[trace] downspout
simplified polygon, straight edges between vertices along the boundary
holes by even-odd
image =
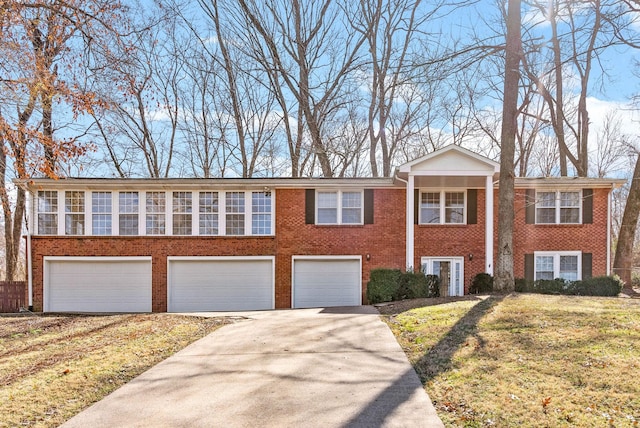
[[[34,217],[30,211],[33,207],[32,198],[31,192],[28,192],[29,197],[27,200],[27,206],[25,222],[26,232],[26,253],[27,271],[26,269],[28,288],[28,307],[29,311],[33,311],[33,286],[32,263],[32,258],[31,254],[32,246],[30,220]]]
[[[410,187],[409,180],[405,180],[399,177],[396,170],[395,178],[406,184],[406,192],[405,214],[406,218],[405,231],[405,263],[407,269],[413,269],[414,261],[414,234],[413,223],[414,219],[409,220],[410,215],[413,215],[413,189],[409,189]]]
[[[612,243],[611,241],[612,237],[611,237],[612,207],[612,196],[614,188],[612,184],[612,189],[608,193],[608,199],[607,222],[607,258],[606,275],[609,276],[611,275],[611,247]]]

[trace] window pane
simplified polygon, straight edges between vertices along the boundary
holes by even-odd
[[[440,193],[433,192],[421,193],[421,224],[436,224],[440,223]]]
[[[149,235],[160,235],[165,233],[165,192],[146,192],[146,233]]]
[[[538,192],[536,196],[537,200],[536,205],[542,207],[555,207],[555,198],[556,196],[555,192]]]
[[[173,235],[192,235],[192,196],[191,192],[173,192],[172,198],[173,220]]]
[[[44,235],[53,235],[57,234],[57,214],[48,214],[44,213],[44,214],[38,213],[38,233]]]
[[[58,205],[57,200],[57,191],[38,191],[38,211],[42,213],[56,213]]]
[[[226,210],[226,226],[225,231],[227,235],[244,235],[245,205],[245,196],[244,192],[227,192],[225,196]]]
[[[342,224],[358,224],[362,223],[362,194],[359,192],[342,192]]]
[[[464,223],[464,192],[446,192],[445,195],[445,223]]]
[[[580,207],[580,192],[560,192],[560,207]]]
[[[564,256],[560,255],[560,267],[559,276],[564,279],[570,281],[576,281],[578,278],[578,256]]]
[[[111,192],[92,192],[92,234],[97,235],[111,235],[112,231],[112,220],[111,216],[112,208],[112,197]]]
[[[337,192],[317,192],[317,224],[338,224],[337,209]]]
[[[139,197],[138,192],[121,192],[119,195],[119,235],[138,235],[138,223]]]
[[[536,223],[549,224],[556,223],[556,192],[538,192],[536,195]]]
[[[219,201],[218,192],[199,192],[199,235],[218,235],[218,221]]]
[[[555,208],[537,208],[536,213],[536,222],[542,224],[546,224],[555,223]]]
[[[38,208],[38,233],[45,235],[53,235],[57,234],[57,223],[58,215],[57,217],[58,205],[57,198],[58,196],[57,191],[38,191],[38,198],[37,202]]]
[[[580,211],[579,208],[561,208],[560,211],[560,223],[579,223],[579,215]]]
[[[536,271],[535,280],[545,279],[552,280],[554,279],[554,256],[536,256]]]
[[[252,234],[257,235],[267,235],[271,234],[271,192],[252,192]]]
[[[84,234],[84,221],[85,217],[84,212],[84,191],[65,191],[65,235],[80,235]]]

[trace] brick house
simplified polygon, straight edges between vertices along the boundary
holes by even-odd
[[[372,268],[411,268],[440,276],[448,295],[466,294],[472,277],[481,272],[492,273],[495,254],[498,164],[465,149],[452,145],[399,167],[392,178],[149,179],[36,179],[19,184],[27,190],[29,203],[28,241],[29,303],[35,311],[134,312],[249,310],[355,305],[366,303],[366,287]],[[582,178],[516,178],[515,277],[577,279],[610,273],[611,193],[623,180]]]

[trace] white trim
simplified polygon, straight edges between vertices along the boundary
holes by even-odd
[[[450,284],[448,284],[449,296],[464,296],[464,264],[465,256],[422,256],[420,261],[421,265],[421,271],[424,265],[427,264],[428,268],[424,274],[432,274],[432,271],[428,262],[439,261],[447,261],[451,263]],[[459,279],[458,290],[452,289],[454,286],[453,279],[454,269],[456,263],[460,263],[460,277]]]
[[[499,172],[500,164],[492,160],[481,155],[454,144],[451,144],[447,146],[412,161],[404,164],[399,167],[399,172],[410,172],[413,166],[428,160],[439,156],[449,152],[454,151],[472,158],[493,168],[493,173]],[[480,175],[486,175],[486,172],[479,173],[474,171],[469,171],[469,175],[473,175],[473,173]],[[446,171],[450,175],[452,171]],[[441,173],[436,175],[442,175]]]
[[[574,225],[583,224],[583,194],[582,189],[575,189],[557,188],[555,189],[536,189],[534,197],[535,205],[534,204],[535,214],[535,225]],[[538,221],[538,204],[539,202],[538,193],[555,193],[555,203],[554,207],[555,218],[555,222],[551,223],[542,223]],[[561,212],[562,208],[574,209],[578,207],[579,213],[578,218],[578,222],[565,223],[561,222]],[[562,207],[560,195],[561,192],[568,193],[578,193],[579,203],[577,207],[573,206]],[[552,207],[541,207],[540,208],[547,209]]]
[[[467,225],[467,219],[468,205],[467,194],[468,188],[419,188],[418,213],[418,224],[422,226],[431,226],[454,225]],[[438,223],[422,223],[422,217],[421,202],[423,193],[439,193],[439,206],[440,214],[439,212],[440,222]],[[449,223],[445,222],[446,214],[446,193],[463,193],[463,218],[462,222],[451,222]]]
[[[167,302],[167,312],[171,306],[172,301],[171,293],[171,262],[178,261],[258,261],[271,261],[271,309],[275,309],[275,256],[167,256],[167,280],[166,284]]]
[[[49,262],[62,261],[76,262],[80,261],[95,262],[138,262],[143,261],[152,263],[152,256],[43,256],[43,312],[49,312],[49,289],[50,285],[48,280],[49,276]],[[152,283],[153,273],[152,266],[150,266],[151,274],[149,278],[150,282],[149,287],[152,288]],[[150,293],[152,297],[152,289]],[[149,303],[152,307],[152,302]]]
[[[577,281],[582,279],[582,251],[534,251],[534,259],[533,274],[534,280],[538,280],[537,276],[536,261],[537,257],[542,256],[553,256],[554,260],[554,267],[553,265],[554,272],[553,279],[559,278],[560,270],[560,256],[577,256]]]
[[[315,225],[326,226],[348,226],[352,225],[356,226],[364,224],[364,189],[346,189],[348,190],[334,188],[336,189],[315,189],[314,194],[315,199],[314,203],[315,211],[314,215],[315,217]],[[318,200],[318,196],[320,192],[325,193],[336,193],[336,223],[318,223],[318,213],[319,207]],[[342,219],[343,211],[343,194],[346,193],[360,193],[360,221],[357,223],[344,223]]]
[[[410,270],[414,268],[414,244],[415,234],[414,230],[415,224],[414,196],[415,186],[415,179],[413,175],[409,175],[406,188],[406,234],[406,268]]]
[[[485,186],[485,272],[493,276],[494,239],[494,193],[492,177],[487,176]]]
[[[295,295],[295,260],[325,260],[329,261],[334,260],[355,260],[359,262],[359,277],[360,279],[359,284],[358,305],[362,305],[362,255],[293,255],[291,263],[291,300],[290,307],[294,309]]]

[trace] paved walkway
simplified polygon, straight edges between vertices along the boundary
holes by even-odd
[[[415,372],[387,326],[382,322],[373,307],[359,307],[271,311],[228,314],[240,317],[241,321],[221,328],[162,362],[67,422],[63,427],[370,427],[443,427]]]

